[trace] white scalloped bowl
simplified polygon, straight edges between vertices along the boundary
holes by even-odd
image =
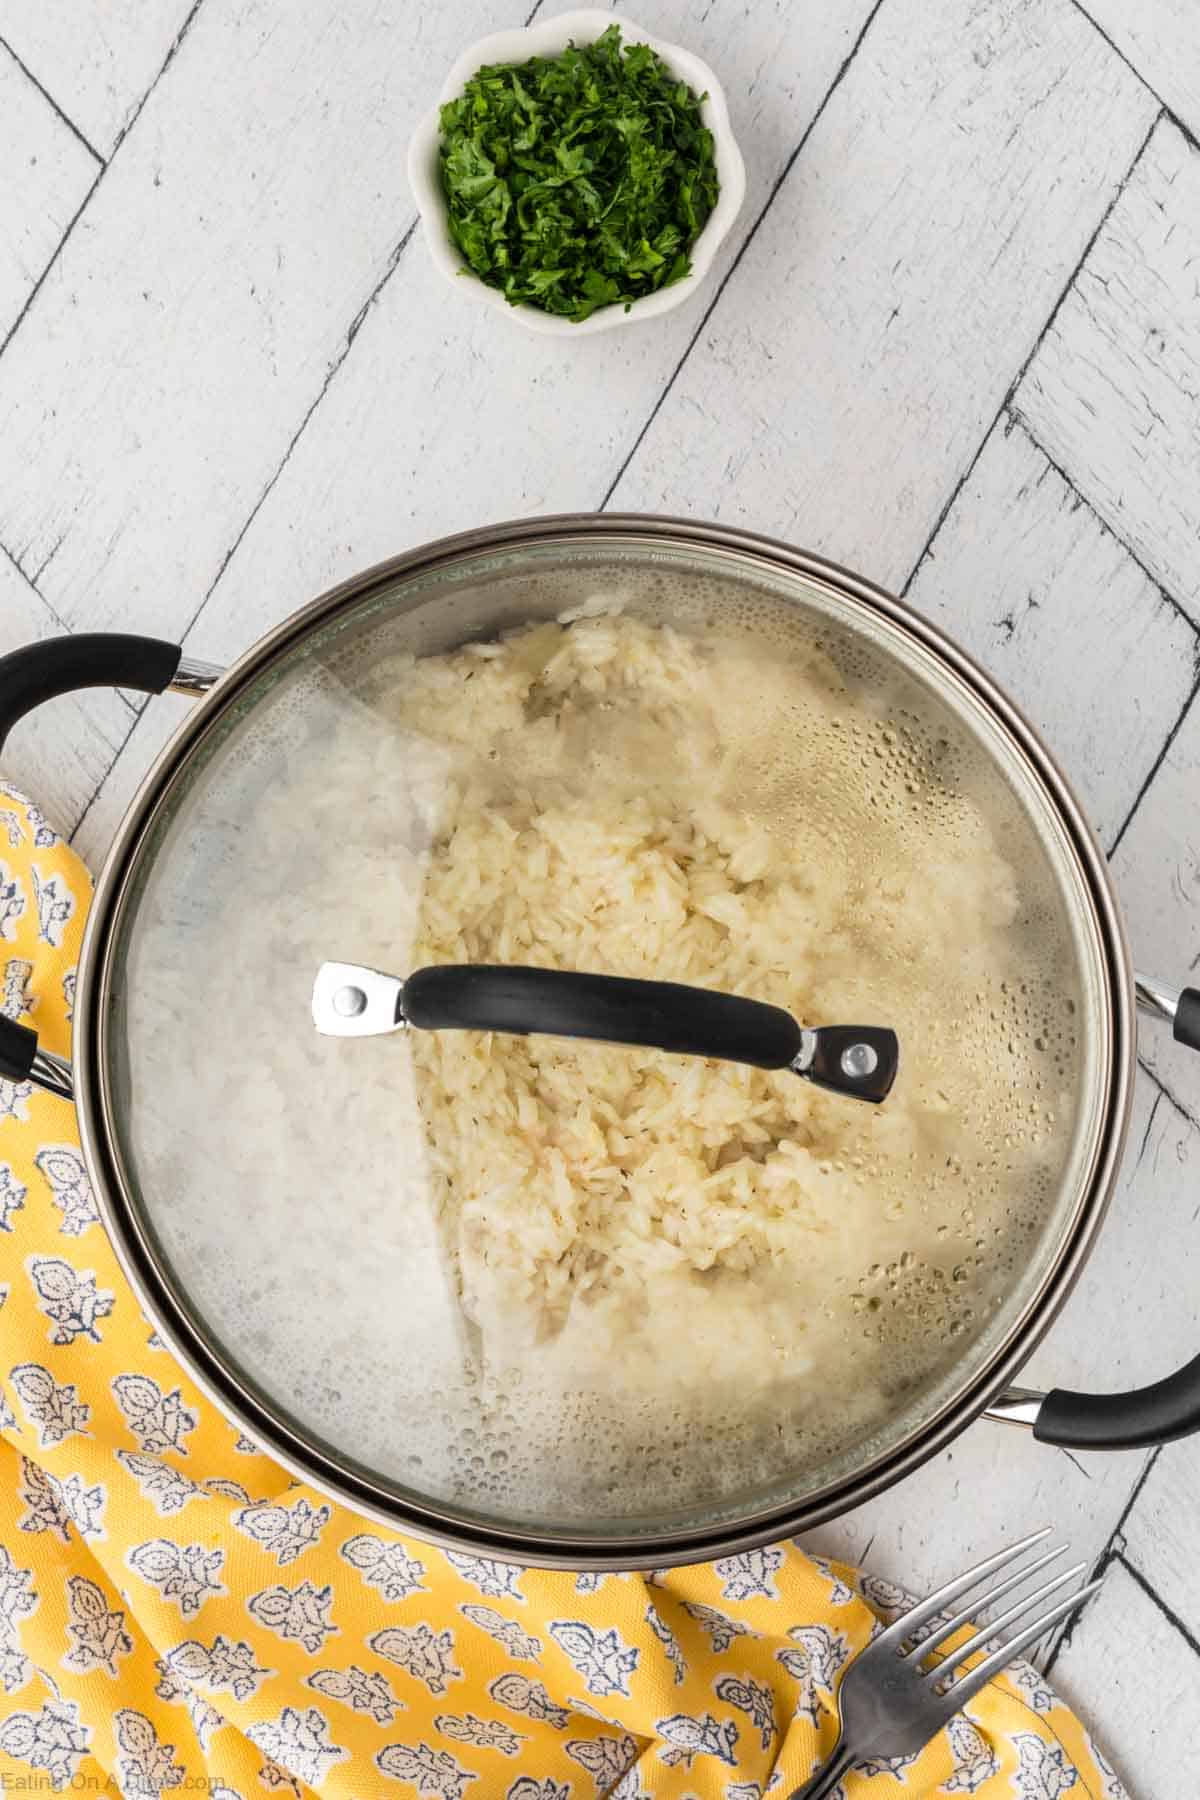
[[[408,175],[436,267],[458,288],[495,310],[510,316],[529,330],[546,335],[579,336],[662,315],[687,300],[706,277],[718,249],[740,210],[745,194],[745,166],[731,129],[723,90],[709,65],[685,49],[660,40],[626,17],[594,8],[569,12],[528,26],[483,37],[463,52],[448,73],[435,108],[418,125],[409,148]],[[448,232],[438,164],[441,105],[460,94],[468,80],[485,64],[519,63],[535,55],[555,56],[572,42],[591,42],[613,23],[620,25],[623,42],[649,44],[672,72],[705,98],[701,110],[704,123],[712,133],[719,186],[718,202],[690,252],[691,272],[684,279],[633,302],[627,312],[620,302],[599,309],[579,324],[530,306],[509,304],[504,295],[468,272]]]

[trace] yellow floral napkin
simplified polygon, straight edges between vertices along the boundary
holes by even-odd
[[[250,1800],[272,1790],[439,1800],[783,1800],[833,1746],[839,1676],[904,1595],[872,1577],[810,1557],[788,1544],[647,1576],[544,1573],[435,1549],[375,1526],[292,1480],[197,1392],[142,1315],[98,1220],[70,1105],[31,1087],[0,1082],[0,1781],[10,1791],[206,1792],[220,1800]],[[1115,1800],[1123,1791],[1078,1722],[1027,1664],[992,1685],[921,1756],[852,1774],[842,1797],[950,1795],[990,1800]],[[0,787],[0,1006],[37,1030],[46,1048],[68,1055],[77,956],[91,889],[86,870],[34,805]]]

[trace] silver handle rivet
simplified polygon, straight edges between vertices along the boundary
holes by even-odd
[[[854,1079],[863,1079],[873,1074],[878,1066],[879,1057],[873,1046],[863,1041],[849,1046],[843,1051],[840,1061],[842,1072],[848,1077]]]
[[[353,985],[346,985],[337,990],[332,997],[332,1006],[335,1013],[344,1018],[358,1017],[367,1007],[367,997],[363,990]]]

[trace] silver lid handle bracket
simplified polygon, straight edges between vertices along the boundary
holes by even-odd
[[[407,1023],[402,1010],[404,983],[397,978],[363,966],[328,961],[320,966],[314,985],[312,999],[312,1017],[317,1030],[324,1035],[336,1037],[358,1037],[380,1035],[405,1029]]]
[[[1030,1429],[1036,1426],[1041,1407],[1046,1395],[1042,1392],[1022,1387],[1014,1387],[1003,1392],[984,1410],[982,1416],[995,1422],[1017,1425]]]

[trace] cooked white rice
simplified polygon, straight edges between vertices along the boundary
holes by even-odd
[[[502,642],[415,664],[395,681],[407,729],[450,749],[412,956],[416,963],[505,962],[680,981],[775,1002],[804,1022],[893,1022],[903,1036],[903,1074],[894,1095],[879,1112],[818,1091],[790,1072],[540,1038],[421,1032],[413,1036],[419,1095],[440,1213],[452,1245],[465,1305],[491,1349],[544,1342],[574,1318],[608,1365],[632,1332],[640,1340],[668,1290],[739,1292],[755,1306],[776,1295],[792,1318],[779,1324],[777,1356],[823,1363],[821,1314],[834,1314],[840,1336],[870,1267],[907,1257],[952,1274],[963,1248],[940,1247],[962,1219],[961,1176],[934,1221],[929,1197],[946,1188],[946,1158],[961,1150],[991,1072],[926,1040],[932,994],[970,1010],[979,985],[995,979],[1016,908],[1014,876],[992,847],[979,813],[938,795],[942,849],[919,827],[923,800],[884,721],[845,719],[837,673],[815,652],[791,659],[712,636],[704,641],[618,614],[528,630]],[[657,1353],[691,1360],[649,1325]],[[773,1359],[756,1331],[755,1355],[767,1380]],[[941,1329],[958,1317],[950,1284]]]

